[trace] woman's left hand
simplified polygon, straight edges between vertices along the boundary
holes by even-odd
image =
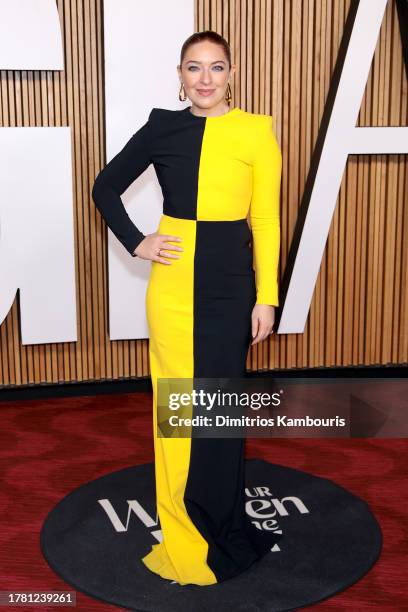
[[[253,341],[251,342],[251,346],[265,339],[272,331],[275,320],[275,306],[264,304],[255,304],[253,309],[251,318],[252,322],[252,333]]]

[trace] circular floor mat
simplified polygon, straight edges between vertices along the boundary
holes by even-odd
[[[269,537],[263,518],[275,513],[282,534],[269,553],[235,578],[210,586],[181,585],[158,576],[146,568],[140,560],[162,536],[156,518],[153,463],[126,468],[86,483],[66,496],[50,511],[43,525],[40,542],[43,555],[52,569],[75,589],[100,600],[131,610],[157,612],[221,610],[227,612],[287,611],[315,603],[342,591],[362,577],[378,559],[382,544],[381,530],[367,503],[331,481],[305,472],[255,459],[246,460],[247,515],[250,528],[257,530],[258,537]]]

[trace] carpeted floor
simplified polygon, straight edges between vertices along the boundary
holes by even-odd
[[[0,452],[0,591],[68,591],[72,589],[51,570],[42,556],[39,545],[39,533],[47,513],[62,497],[83,483],[118,469],[153,460],[151,405],[151,393],[129,393],[1,403]],[[397,612],[408,611],[408,591],[405,578],[408,570],[407,505],[408,439],[278,439],[274,440],[248,439],[247,444],[247,457],[260,458],[329,478],[364,499],[370,506],[382,528],[384,541],[381,558],[364,578],[347,590],[320,604],[302,609],[335,610]],[[77,592],[77,610],[91,611],[118,609]],[[28,610],[56,610],[46,606],[24,608]]]

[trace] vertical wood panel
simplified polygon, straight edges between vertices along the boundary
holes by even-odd
[[[75,252],[79,342],[21,346],[17,299],[0,328],[0,386],[141,377],[149,375],[148,340],[110,342],[107,332],[107,228],[91,199],[93,179],[105,162],[103,73],[102,0],[57,0],[64,42],[65,68],[64,72],[0,70],[0,126],[70,126],[72,130]],[[407,155],[354,155],[349,157],[304,333],[272,337],[248,351],[247,368],[254,370],[267,369],[407,363],[408,350],[408,257]],[[227,37],[237,69],[232,81],[233,106],[273,116],[274,129],[283,152],[283,176],[281,194],[281,244],[280,277],[284,270],[311,159],[351,0],[293,0],[196,0],[195,30],[212,29]],[[387,7],[357,124],[361,126],[408,125],[407,87],[395,3],[390,1]]]

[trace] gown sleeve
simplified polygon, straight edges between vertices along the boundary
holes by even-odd
[[[257,304],[279,305],[278,292],[278,268],[280,245],[280,188],[282,169],[282,156],[281,151],[273,131],[271,116],[266,116],[265,129],[262,133],[261,143],[257,145],[253,160],[252,185],[252,195],[249,214],[252,236],[256,282]]]
[[[153,109],[150,114],[147,122],[137,131],[133,135],[120,152],[112,158],[96,177],[92,191],[92,197],[97,207],[108,226],[117,238],[132,256],[136,257],[134,251],[145,236],[131,220],[120,197],[133,181],[145,171],[151,162],[151,143],[152,117]]]

